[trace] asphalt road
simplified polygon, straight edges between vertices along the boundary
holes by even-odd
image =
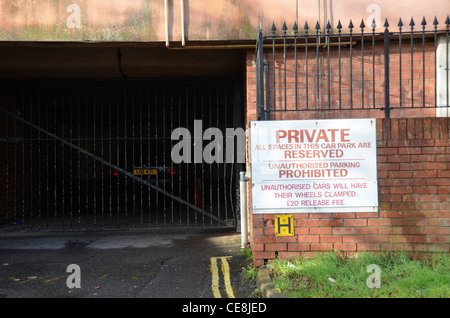
[[[156,230],[152,231],[142,231],[90,232],[70,233],[0,233],[0,297],[11,298],[213,298],[214,296],[244,298],[250,297],[255,288],[252,283],[243,283],[241,277],[242,268],[247,266],[249,262],[240,252],[240,235],[232,232],[214,231],[165,232]],[[228,283],[222,265],[226,261],[228,265],[229,278]],[[216,263],[218,270],[213,271],[211,265]],[[214,281],[216,281],[216,294],[213,294]],[[228,296],[227,291],[233,292]]]

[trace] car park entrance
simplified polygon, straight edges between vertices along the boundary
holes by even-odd
[[[182,126],[194,132],[194,122],[201,119],[203,130],[212,127],[222,130],[240,125],[241,111],[240,98],[241,88],[234,77],[189,77],[183,78],[140,79],[109,79],[11,80],[3,81],[1,88],[0,137],[2,183],[0,187],[0,198],[3,203],[0,209],[0,227],[6,230],[118,229],[123,228],[171,228],[229,226],[236,226],[238,167],[236,162],[186,162],[174,163],[171,157],[172,147],[180,140],[172,140],[171,135],[174,129]],[[204,146],[210,142],[203,140]]]

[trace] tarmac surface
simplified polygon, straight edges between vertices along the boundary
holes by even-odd
[[[256,287],[252,282],[243,283],[241,275],[243,269],[250,263],[241,253],[240,234],[233,232],[217,229],[213,231],[180,231],[172,232],[156,230],[133,231],[22,233],[0,233],[0,298],[215,298],[250,298]]]

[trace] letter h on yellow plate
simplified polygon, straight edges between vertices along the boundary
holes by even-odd
[[[293,236],[294,234],[294,220],[293,215],[276,215],[275,218],[275,232],[276,236]]]

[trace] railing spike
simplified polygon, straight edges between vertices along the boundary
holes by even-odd
[[[425,17],[423,15],[423,18],[421,22],[421,26],[422,24],[423,29],[425,29],[425,27],[427,24]]]
[[[437,28],[438,23],[439,24],[437,19],[435,15],[433,22],[434,27]]]
[[[274,34],[276,30],[276,28],[274,22],[273,23],[271,27],[271,30]]]
[[[371,27],[374,31],[377,26],[374,18],[371,25]]]
[[[309,29],[309,26],[306,20],[305,22],[304,29],[307,33]]]
[[[316,31],[320,30],[320,26],[319,21],[317,21],[315,27]]]
[[[352,21],[351,19],[348,27],[351,31],[353,29],[354,27],[354,26],[352,22]]]

